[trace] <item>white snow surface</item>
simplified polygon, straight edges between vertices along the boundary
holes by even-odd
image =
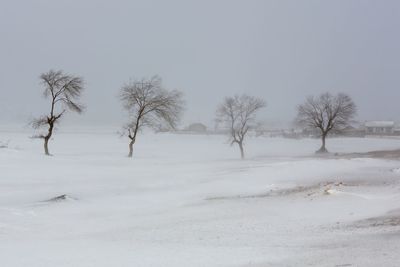
[[[41,140],[29,139],[29,133],[1,128],[0,141],[8,142],[8,148],[0,148],[0,266],[59,266],[320,266],[400,266],[400,229],[398,224],[357,226],[359,222],[392,214],[400,209],[400,180],[400,161],[365,158],[316,158],[313,153],[320,145],[319,140],[307,139],[299,140],[253,137],[246,142],[247,160],[240,161],[238,148],[229,146],[225,136],[159,134],[143,133],[138,137],[133,159],[127,158],[127,140],[110,131],[97,130],[57,132],[49,145],[54,157],[43,156]],[[400,139],[338,138],[328,140],[328,149],[334,152],[346,153],[400,148]],[[67,196],[57,201],[48,200],[61,195]]]

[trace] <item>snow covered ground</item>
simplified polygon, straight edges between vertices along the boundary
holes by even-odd
[[[0,266],[239,266],[400,266],[400,161],[365,158],[315,158],[313,152],[321,145],[317,139],[296,140],[273,138],[252,138],[248,140],[246,149],[248,160],[240,161],[237,147],[230,147],[223,136],[157,134],[146,134],[139,137],[133,160],[127,158],[127,140],[109,131],[98,130],[57,132],[49,146],[54,157],[44,157],[41,141],[29,139],[30,132],[17,132],[1,128],[0,141],[9,141],[8,148],[0,148]],[[400,139],[346,138],[328,140],[328,148],[333,152],[347,153],[400,148]],[[57,200],[51,198],[67,195]]]

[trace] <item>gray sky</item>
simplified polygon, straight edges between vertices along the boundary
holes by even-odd
[[[178,0],[141,1],[57,0],[0,0],[0,121],[7,122],[15,120],[26,122],[30,117],[48,109],[47,103],[42,100],[38,75],[52,68],[83,76],[86,81],[85,101],[88,107],[86,113],[82,117],[72,116],[74,123],[118,124],[123,121],[122,112],[116,97],[122,84],[132,78],[139,78],[156,74],[162,75],[166,88],[183,90],[187,102],[185,122],[202,121],[206,123],[212,122],[216,106],[224,96],[242,93],[263,97],[269,104],[260,117],[272,121],[290,122],[295,115],[295,108],[306,96],[327,91],[349,93],[359,106],[359,119],[400,120],[400,1],[339,1],[298,1],[204,0],[200,1]]]

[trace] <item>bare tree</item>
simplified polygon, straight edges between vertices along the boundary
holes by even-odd
[[[84,82],[83,78],[66,74],[62,71],[58,71],[50,70],[49,72],[41,74],[40,77],[41,82],[45,89],[44,88],[43,97],[51,99],[50,113],[33,120],[31,123],[34,129],[47,128],[47,133],[36,135],[35,137],[44,139],[44,150],[46,155],[50,155],[48,145],[48,143],[53,134],[54,128],[66,111],[71,111],[79,113],[82,113],[84,106],[77,102],[82,94]]]
[[[236,143],[240,149],[242,159],[245,157],[244,152],[244,140],[247,133],[250,128],[254,126],[255,119],[257,111],[266,106],[266,103],[261,99],[247,95],[243,95],[239,96],[237,95],[233,97],[226,97],[222,104],[218,107],[217,111],[216,118],[217,123],[221,123],[229,129],[230,141],[232,145]]]
[[[149,79],[144,79],[130,82],[121,88],[120,99],[123,103],[123,107],[128,111],[131,118],[129,123],[124,128],[130,140],[129,147],[129,152],[128,156],[132,158],[133,152],[133,145],[135,144],[138,132],[142,127],[146,126],[154,129],[158,129],[166,126],[171,128],[175,128],[180,119],[183,108],[182,92],[176,90],[168,91],[162,87],[162,79],[156,75]]]
[[[350,96],[341,93],[335,96],[328,93],[324,93],[318,97],[310,97],[301,105],[298,108],[297,122],[309,128],[320,130],[322,141],[322,146],[316,153],[327,153],[326,144],[326,138],[332,130],[336,132],[340,131],[349,125],[356,114],[357,108]]]

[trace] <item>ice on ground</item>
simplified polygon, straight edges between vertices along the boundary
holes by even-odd
[[[0,150],[0,256],[1,266],[209,266],[400,266],[400,226],[396,222],[400,206],[399,161],[391,159],[369,158],[317,158],[312,155],[319,145],[319,140],[295,140],[275,138],[250,138],[246,144],[247,160],[241,161],[237,149],[228,145],[224,136],[215,136],[159,134],[147,134],[139,136],[133,159],[127,159],[127,141],[110,131],[58,132],[49,146],[54,157],[43,157],[41,140],[31,140],[28,132],[0,131],[0,140],[10,140],[8,147]],[[328,149],[338,153],[358,153],[400,148],[400,140],[392,139],[354,138],[328,139]]]

